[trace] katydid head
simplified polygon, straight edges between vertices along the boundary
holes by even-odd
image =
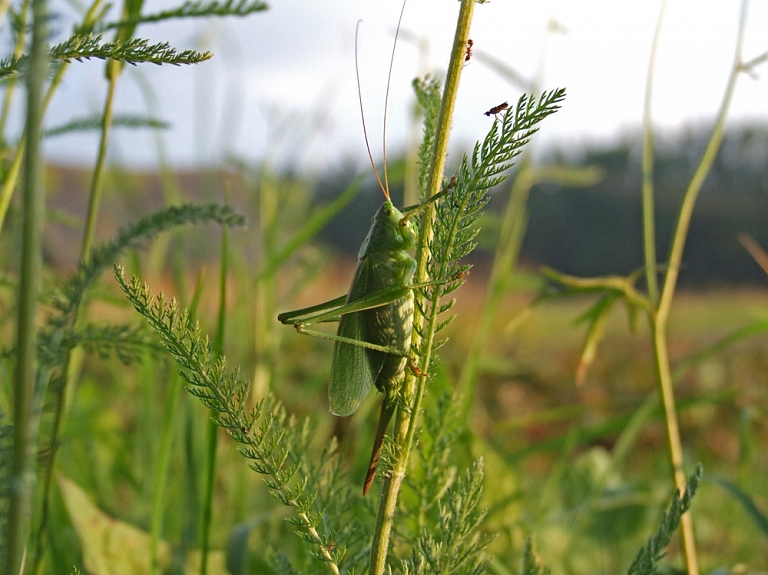
[[[360,248],[358,255],[361,259],[373,252],[408,250],[416,246],[417,234],[414,224],[405,218],[401,211],[396,208],[390,201],[385,201],[379,209],[373,219],[373,223],[366,238]]]

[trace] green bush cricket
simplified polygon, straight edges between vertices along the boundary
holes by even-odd
[[[347,295],[310,307],[280,314],[277,319],[284,324],[293,324],[298,332],[335,341],[329,386],[329,409],[334,415],[347,416],[355,412],[374,386],[384,394],[379,422],[363,491],[365,496],[373,481],[381,452],[384,436],[397,405],[397,393],[405,377],[405,370],[409,363],[414,304],[413,290],[437,283],[412,284],[417,261],[407,252],[416,247],[417,233],[410,217],[431,202],[441,197],[456,185],[455,179],[442,191],[421,204],[405,210],[406,216],[393,205],[390,198],[386,168],[386,147],[384,151],[384,181],[380,178],[371,154],[363,115],[363,131],[375,176],[386,199],[374,217],[372,225],[358,252],[358,263],[352,284]],[[337,336],[306,329],[309,324],[339,321]],[[416,375],[426,375],[413,365],[412,369]],[[362,99],[358,73],[358,91],[362,110]],[[386,102],[384,120],[386,128]]]

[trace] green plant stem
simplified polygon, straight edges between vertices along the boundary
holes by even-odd
[[[211,413],[208,423],[207,431],[206,468],[206,479],[201,521],[201,562],[200,571],[201,575],[207,574],[215,486],[216,466],[216,459],[218,447],[218,427],[215,420],[216,413]],[[225,226],[222,231],[222,240],[219,284],[220,296],[216,330],[213,343],[214,353],[219,357],[223,356],[224,337],[226,326],[226,284],[228,268],[229,238],[229,231]]]
[[[666,336],[668,319],[681,263],[682,256],[696,198],[711,168],[724,136],[726,118],[738,76],[742,69],[741,54],[747,10],[747,1],[743,0],[734,62],[712,135],[699,165],[690,182],[680,209],[668,260],[668,265],[658,306],[652,315],[651,321],[656,373],[666,421],[669,456],[673,471],[675,487],[682,493],[685,489],[686,477],[683,468],[683,454],[675,403]],[[688,575],[699,575],[698,562],[691,513],[686,513],[681,519],[681,533]]]
[[[174,374],[169,378],[166,394],[164,414],[154,479],[152,505],[150,555],[150,574],[155,575],[160,575],[161,571],[159,556],[160,541],[162,537],[163,521],[163,516],[165,509],[166,493],[168,474],[172,452],[174,433],[177,417],[179,401],[184,387],[178,375]]]
[[[658,305],[658,290],[656,249],[654,197],[653,172],[654,165],[653,154],[653,130],[651,110],[654,71],[663,18],[666,6],[666,0],[663,0],[660,10],[653,40],[650,60],[647,74],[644,106],[643,129],[642,186],[643,232],[646,283],[650,301],[654,306]]]
[[[269,391],[272,369],[273,341],[274,295],[276,291],[274,273],[259,274],[254,287],[254,351],[256,356],[251,391],[255,399],[261,399]],[[277,244],[278,225],[279,220],[278,207],[280,192],[274,173],[269,166],[264,166],[260,174],[257,197],[258,205],[258,223],[259,245],[263,247],[263,262],[274,262],[279,250]],[[260,269],[266,269],[263,263]]]
[[[160,543],[162,539],[163,522],[165,509],[168,473],[170,466],[175,428],[177,424],[179,411],[179,402],[184,386],[179,375],[174,373],[170,378],[167,387],[160,444],[154,476],[151,525],[150,558],[151,575],[160,575],[161,569],[159,555]],[[198,274],[197,285],[190,307],[190,316],[195,317],[201,296],[204,277],[202,272]]]
[[[40,149],[40,135],[43,113],[43,85],[47,75],[46,32],[46,0],[32,0],[32,35],[29,66],[27,73],[27,109],[26,128],[28,136],[26,140],[23,209],[22,251],[18,300],[17,357],[14,387],[14,436],[13,459],[11,468],[7,531],[8,535],[4,574],[13,575],[22,571],[29,528],[35,479],[35,454],[37,443],[35,416],[33,409],[35,374],[37,305],[41,284],[42,256],[42,235],[44,224],[44,195]]]
[[[68,402],[67,398],[71,395],[73,382],[76,378],[82,363],[82,350],[69,350],[64,368],[65,384],[57,391],[55,401],[56,409],[53,434],[51,440],[51,455],[45,473],[45,490],[40,524],[37,535],[38,542],[34,573],[38,573],[41,568],[42,548],[47,521],[49,502],[58,444],[66,414]],[[101,173],[106,149],[106,131],[111,124],[112,110],[111,102],[114,96],[112,78],[114,74],[110,76],[110,85],[106,108],[102,125],[102,140],[93,179],[89,205],[88,222],[81,250],[81,265],[87,262],[93,242],[95,224],[100,196]],[[101,0],[95,0],[84,18],[82,28],[89,28],[93,26],[95,18],[101,5]],[[48,92],[45,103],[46,107],[53,94],[53,90],[61,81],[66,65],[62,64]],[[79,305],[75,313],[74,328],[78,324],[83,313]],[[109,61],[108,66],[114,62]]]
[[[408,462],[415,435],[417,421],[426,380],[425,376],[417,378],[407,374],[404,384],[403,397],[413,399],[407,414],[399,410],[396,425],[395,437],[399,448],[391,473],[385,480],[379,506],[371,549],[370,575],[383,575],[386,565],[386,559],[400,487],[405,476]],[[440,192],[447,153],[451,124],[463,67],[465,50],[476,0],[462,0],[453,45],[438,121],[435,145],[425,199]],[[432,220],[434,216],[434,204],[424,210],[416,256],[417,266],[414,283],[427,282],[428,245],[432,235]],[[428,341],[426,352],[421,359],[421,371],[426,374],[430,362],[432,342]],[[425,335],[431,340],[434,333],[436,314],[433,314],[433,321]],[[418,347],[419,341],[418,333],[414,329],[413,338],[414,347]],[[415,317],[413,322],[420,322],[423,318]]]
[[[4,20],[10,5],[10,0],[0,0],[0,21]]]
[[[5,178],[0,193],[0,232],[2,230],[6,214],[20,173],[23,157],[23,153],[26,146],[26,127],[20,138],[12,161]],[[43,116],[56,90],[60,84],[65,72],[68,67],[68,63],[62,62],[57,68],[56,72],[47,90],[41,106]]]
[[[16,82],[16,78],[12,76],[7,80],[6,85],[2,110],[0,114],[0,142],[5,142],[5,130],[15,92]],[[19,58],[23,53],[26,37],[25,33],[21,30],[17,35],[13,53],[14,58]],[[18,18],[19,22],[26,23],[28,19],[29,8],[31,0],[24,0],[21,5]],[[3,17],[0,13],[0,22]]]
[[[36,553],[31,573],[40,573],[43,565],[42,560],[49,507],[51,489],[53,482],[53,474],[60,436],[62,431],[66,401],[66,395],[67,385],[57,389],[54,401],[56,408],[52,435],[50,440],[49,449],[50,456],[43,469],[43,494],[40,515],[40,521],[37,528],[35,549]],[[8,204],[18,176],[18,169],[23,155],[21,151],[26,140],[26,130],[22,136],[7,179],[0,194],[0,229],[1,231]],[[61,62],[58,66],[45,95],[42,105],[43,115],[48,107],[69,66],[68,62]],[[102,3],[102,0],[94,0],[83,20],[82,28],[91,27]],[[68,381],[71,376],[72,372],[78,368],[78,362],[72,361],[71,354],[65,365],[65,373]],[[46,390],[41,389],[37,392],[41,394]]]
[[[2,231],[3,224],[18,177],[26,141],[26,126],[19,141],[11,164],[0,191],[0,231]],[[61,82],[65,73],[69,66],[69,62],[63,61],[58,64],[53,78],[47,90],[41,107],[43,116],[47,109],[54,94]],[[78,29],[87,30],[92,29],[103,0],[95,0],[83,19],[83,23]]]
[[[93,243],[101,199],[103,191],[103,181],[109,132],[111,127],[113,112],[113,107],[117,81],[119,76],[119,63],[111,60],[107,64],[108,68],[116,71],[108,75],[108,87],[101,129],[99,149],[90,188],[89,203],[86,225],[81,251],[81,261],[87,261]]]

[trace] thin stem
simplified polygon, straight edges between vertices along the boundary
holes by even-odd
[[[713,131],[712,135],[701,161],[687,189],[680,211],[668,260],[668,266],[663,287],[657,309],[652,315],[651,320],[657,379],[664,409],[668,438],[669,455],[673,470],[675,486],[681,493],[685,491],[686,479],[683,467],[683,455],[667,348],[666,329],[679,271],[686,239],[696,198],[707,176],[718,151],[724,135],[726,117],[738,75],[742,70],[741,55],[747,11],[747,1],[743,0],[733,66]],[[687,513],[681,517],[681,533],[685,555],[688,575],[699,575],[698,562],[691,514]]]
[[[406,378],[403,393],[406,398],[413,397],[408,414],[398,411],[395,435],[399,448],[390,476],[385,479],[382,495],[380,500],[371,551],[370,575],[381,575],[385,571],[387,554],[399,492],[404,478],[416,430],[416,424],[424,391],[425,377],[416,378],[409,374]],[[462,0],[438,121],[434,153],[425,197],[430,197],[440,192],[447,153],[452,118],[464,63],[464,53],[476,0]],[[414,282],[422,283],[427,281],[428,245],[432,235],[432,222],[434,215],[434,202],[425,209],[421,226],[419,243],[416,256],[417,266]],[[421,359],[422,372],[426,373],[430,360],[432,344],[430,340]],[[434,321],[426,333],[430,339],[435,331]],[[417,348],[419,344],[418,333],[414,329],[413,344]],[[420,322],[423,318],[415,317],[414,322]]]
[[[208,422],[207,435],[206,468],[206,480],[201,522],[201,551],[202,555],[200,571],[201,575],[206,575],[208,570],[208,561],[213,510],[213,501],[215,488],[216,466],[216,459],[218,447],[218,427],[215,420],[216,414],[212,412]],[[223,356],[224,337],[226,326],[226,284],[228,268],[229,233],[228,228],[224,226],[222,240],[219,285],[220,294],[217,325],[213,343],[214,353],[219,357]]]
[[[107,63],[108,71],[108,90],[102,122],[99,148],[91,184],[88,212],[84,237],[81,249],[81,261],[86,262],[93,243],[101,199],[103,191],[103,180],[109,132],[112,124],[114,98],[121,63],[111,60]]]
[[[718,152],[724,136],[726,119],[738,76],[743,70],[740,58],[746,20],[747,6],[747,0],[743,0],[735,59],[711,138],[700,163],[692,178],[685,195],[679,214],[668,261],[668,267],[658,308],[658,313],[663,323],[666,323],[675,289],[688,230],[697,196],[709,172]]]
[[[12,161],[7,173],[4,179],[2,188],[0,191],[0,232],[2,229],[3,225],[11,199],[14,190],[16,185],[21,168],[23,157],[23,152],[26,146],[26,127],[20,138]],[[56,72],[46,92],[42,105],[42,114],[44,114],[69,65],[67,62],[62,62],[57,67]]]
[[[22,571],[30,520],[35,479],[34,456],[37,440],[35,417],[33,406],[35,374],[37,302],[41,285],[42,251],[42,235],[44,223],[44,194],[39,141],[43,114],[42,98],[44,82],[47,76],[46,29],[46,0],[32,0],[32,38],[27,83],[27,108],[26,129],[29,136],[26,141],[23,210],[22,252],[18,300],[19,304],[17,331],[17,359],[14,386],[14,444],[11,470],[7,528],[8,537],[4,573],[14,575]]]
[[[12,76],[7,80],[2,110],[0,117],[0,142],[5,141],[5,131],[7,120],[9,116],[15,92],[16,82],[16,78]],[[18,33],[14,47],[13,55],[16,59],[22,55],[24,48],[26,36],[24,26]],[[26,24],[28,20],[30,0],[23,0],[18,18],[19,22]],[[2,21],[2,14],[0,14],[0,21]]]
[[[66,395],[70,387],[66,385],[56,389],[54,401],[55,409],[53,430],[48,449],[50,455],[43,469],[43,493],[39,524],[37,528],[34,563],[31,572],[36,574],[41,572],[43,565],[42,557],[48,518],[51,491],[55,466],[56,457],[67,404]],[[57,67],[56,72],[48,88],[42,104],[43,113],[46,111],[69,66],[68,62],[62,62]],[[68,381],[73,378],[79,367],[82,360],[82,354],[77,354],[74,350],[69,353],[64,369]],[[4,185],[0,201],[0,230],[5,213],[3,203],[7,197],[9,201],[18,173],[8,177],[7,189]],[[102,3],[102,0],[94,0],[83,20],[82,28],[86,28],[92,25]],[[21,143],[10,172],[21,157]],[[46,391],[39,388],[38,393],[42,395]],[[25,141],[26,133],[22,135],[21,142]]]
[[[654,205],[653,168],[653,128],[651,110],[653,87],[653,82],[657,51],[660,38],[661,28],[667,0],[663,0],[660,10],[652,44],[652,48],[647,75],[644,107],[643,130],[642,188],[643,229],[646,281],[649,297],[654,306],[658,304],[658,291]]]

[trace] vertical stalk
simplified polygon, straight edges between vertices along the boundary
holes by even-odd
[[[7,173],[6,173],[0,193],[0,232],[2,229],[3,225],[11,199],[13,191],[16,185],[21,168],[23,156],[23,151],[26,146],[26,127],[20,138],[12,161]],[[45,113],[54,93],[59,85],[69,64],[65,62],[60,63],[43,99],[41,116]],[[100,0],[96,0],[96,4],[100,4]]]
[[[5,130],[14,97],[16,84],[16,78],[11,76],[6,83],[3,105],[0,114],[0,142],[5,141]],[[14,58],[19,58],[23,53],[26,37],[25,30],[23,26],[18,32],[13,52]],[[24,0],[21,5],[18,18],[19,22],[26,24],[29,14],[30,0]],[[2,15],[0,12],[0,21],[2,21]]]
[[[683,467],[683,454],[675,403],[666,339],[667,323],[679,273],[685,242],[697,196],[710,170],[721,144],[724,135],[726,118],[738,75],[743,69],[741,55],[747,11],[747,0],[743,0],[733,66],[710,140],[699,165],[686,191],[673,235],[673,240],[668,259],[668,266],[658,304],[651,318],[651,322],[657,379],[664,409],[668,440],[668,448],[675,486],[682,494],[686,487],[686,479]],[[691,513],[685,513],[681,519],[681,534],[688,575],[698,575],[699,569]],[[646,270],[649,271],[649,262],[646,258]],[[644,212],[644,217],[650,216]]]
[[[113,113],[113,106],[117,81],[120,70],[120,63],[112,60],[107,63],[108,89],[102,122],[99,148],[91,184],[88,212],[83,241],[81,248],[81,262],[87,261],[93,242],[103,188],[103,178],[109,132],[111,128]]]
[[[658,305],[658,291],[654,205],[653,168],[653,130],[651,110],[651,106],[653,87],[653,76],[662,23],[667,0],[663,0],[660,10],[654,35],[646,82],[643,123],[642,190],[643,233],[646,283],[650,301],[654,306]]]
[[[416,378],[407,372],[402,395],[407,398],[413,397],[408,414],[398,411],[395,435],[399,448],[390,476],[385,479],[377,516],[371,550],[371,558],[369,571],[371,575],[382,575],[385,571],[388,548],[399,493],[405,474],[416,430],[417,421],[426,380],[425,376]],[[451,124],[464,62],[464,55],[476,0],[461,0],[461,4],[438,122],[433,158],[425,198],[431,197],[440,191],[448,148]],[[424,209],[416,257],[417,267],[413,282],[427,282],[428,245],[432,235],[432,222],[434,215],[434,203]],[[430,363],[431,341],[422,359],[422,370],[425,374]],[[421,339],[414,328],[412,344],[417,347]],[[430,339],[435,330],[432,324],[426,334]],[[414,318],[415,324],[423,319],[418,314]],[[421,297],[417,291],[416,298]]]
[[[215,413],[211,413],[208,423],[207,431],[206,480],[201,522],[201,564],[200,571],[201,575],[207,575],[209,552],[210,536],[212,520],[216,469],[216,459],[218,444],[218,427],[214,420]],[[219,282],[220,296],[216,331],[213,343],[213,350],[218,357],[222,357],[226,324],[226,284],[228,268],[229,229],[224,225],[222,232],[221,260]]]
[[[43,566],[42,556],[48,517],[51,488],[53,481],[53,473],[63,421],[66,400],[65,395],[66,388],[61,388],[56,391],[54,403],[56,407],[53,430],[48,449],[50,456],[43,466],[43,472],[42,503],[40,513],[40,520],[37,527],[34,562],[31,573],[39,573]],[[3,203],[6,199],[6,191],[8,202],[16,180],[16,174],[12,175],[14,168],[21,157],[20,151],[26,139],[26,131],[22,136],[20,145],[10,171],[8,179],[0,195],[0,228],[1,230],[5,211]],[[49,85],[42,103],[42,113],[44,114],[64,76],[69,64],[63,61],[57,68],[56,72]],[[81,29],[91,28],[103,0],[94,0],[83,20]],[[70,360],[65,367],[68,379],[71,367]],[[42,395],[45,390],[39,388],[38,393]]]
[[[43,113],[42,102],[43,84],[47,75],[46,30],[46,0],[32,0],[32,39],[27,77],[27,93],[26,144],[24,174],[23,223],[22,252],[18,301],[19,305],[17,331],[17,357],[14,387],[14,443],[10,482],[10,497],[8,513],[8,544],[3,573],[14,575],[22,571],[29,528],[35,477],[34,472],[36,440],[33,400],[35,375],[37,301],[41,283],[42,253],[42,235],[44,223],[44,194],[40,150],[40,133]]]

